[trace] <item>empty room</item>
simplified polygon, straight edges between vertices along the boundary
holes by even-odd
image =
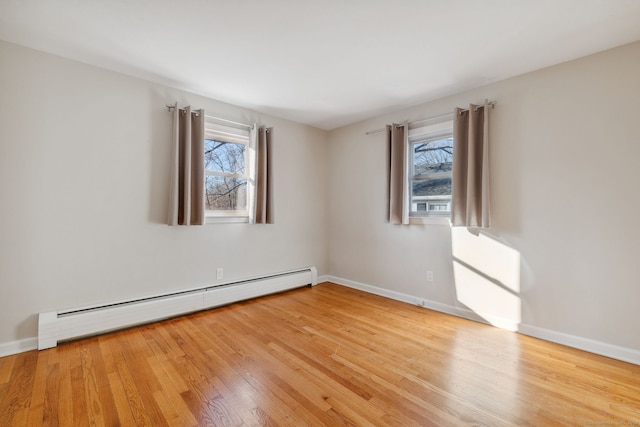
[[[340,1],[232,0],[1,0],[0,5],[0,426],[555,426],[640,425],[640,228],[640,2],[636,0]]]

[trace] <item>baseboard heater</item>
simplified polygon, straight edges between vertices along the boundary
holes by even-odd
[[[166,294],[95,306],[39,313],[38,350],[56,347],[58,342],[97,334],[173,317],[188,313],[207,309],[308,285],[317,285],[317,272],[314,266],[269,275]]]

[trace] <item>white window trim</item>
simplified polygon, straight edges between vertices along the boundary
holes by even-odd
[[[453,120],[446,120],[437,123],[410,128],[408,137],[410,146],[407,173],[406,177],[409,201],[409,206],[411,209],[412,181],[417,178],[424,179],[437,178],[437,175],[442,175],[442,173],[429,174],[423,175],[414,175],[413,164],[413,144],[418,141],[435,137],[448,135],[452,135],[453,131]],[[409,210],[409,223],[417,225],[436,225],[451,226],[450,211],[443,215],[433,214],[425,214],[421,212]]]
[[[409,223],[413,225],[434,225],[451,226],[451,221],[449,217],[424,216],[411,216],[409,219]]]
[[[220,176],[247,179],[247,210],[228,211],[218,210],[205,210],[205,224],[236,223],[251,223],[252,219],[250,214],[255,200],[255,164],[256,160],[255,151],[255,142],[251,131],[217,123],[208,120],[205,124],[205,138],[218,140],[245,145],[245,170],[248,172],[244,174],[218,172],[205,170],[205,176]]]
[[[205,216],[205,224],[212,224],[233,223],[249,223],[249,215],[245,216]]]

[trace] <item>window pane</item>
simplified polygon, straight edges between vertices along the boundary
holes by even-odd
[[[453,146],[453,136],[424,141],[417,142],[413,144],[414,153],[413,160],[414,175],[420,175],[441,172],[451,172],[452,168]]]
[[[205,139],[205,169],[210,171],[245,174],[245,145],[236,143],[220,141],[211,139]]]
[[[207,176],[205,184],[205,210],[247,210],[247,180],[236,178],[212,176]]]

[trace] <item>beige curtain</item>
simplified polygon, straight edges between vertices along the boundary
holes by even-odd
[[[490,228],[489,177],[489,112],[488,103],[483,106],[470,105],[468,109],[456,108],[454,114],[454,143],[453,166],[452,199],[452,225],[479,228]]]
[[[204,110],[191,111],[190,106],[180,110],[176,105],[173,110],[174,114],[173,149],[172,156],[168,225],[204,225],[204,129],[205,117]]]
[[[409,155],[408,128],[408,122],[401,124],[395,124],[387,126],[387,130],[389,146],[389,168],[388,172],[389,182],[389,222],[393,224],[409,224],[409,208],[410,190],[408,180]]]
[[[259,127],[255,127],[252,135],[256,147],[255,196],[252,215],[254,223],[261,224],[270,224],[274,223],[273,212],[272,169],[271,165],[272,151],[272,128]]]

